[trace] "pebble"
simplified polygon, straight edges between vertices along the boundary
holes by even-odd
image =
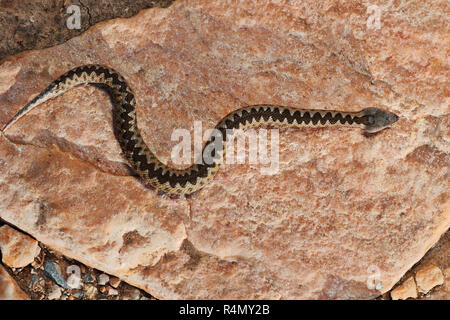
[[[120,286],[121,280],[119,278],[115,277],[111,277],[109,281],[109,284],[114,288],[118,288],[119,284]]]
[[[37,241],[7,225],[0,226],[0,249],[2,253],[2,262],[13,269],[13,271],[18,270],[18,273],[24,267],[32,263],[39,254],[41,249],[40,248]]]
[[[85,295],[86,293],[84,291],[80,290],[80,291],[73,292],[72,295],[74,297],[77,299],[82,299]]]
[[[136,289],[135,289],[131,292],[130,297],[130,299],[133,300],[139,300],[141,296],[140,291]]]
[[[62,294],[62,291],[60,287],[56,285],[54,285],[48,295],[48,299],[51,300],[56,300],[60,298]]]
[[[81,270],[79,266],[75,265],[71,265],[67,267],[66,272],[69,276],[67,279],[67,283],[70,289],[81,289]]]
[[[69,288],[62,274],[60,266],[56,263],[52,261],[46,261],[44,264],[44,274],[50,279],[60,286],[66,289]]]
[[[87,285],[85,288],[85,295],[89,300],[93,300],[97,298],[98,291],[96,287],[92,285]]]
[[[98,284],[101,285],[106,285],[109,281],[109,276],[106,274],[101,274],[98,278]]]
[[[39,281],[39,277],[35,274],[33,274],[30,281],[28,288],[32,288],[33,287],[35,283]]]
[[[404,300],[408,298],[417,298],[417,291],[416,284],[413,278],[414,277],[410,277],[407,279],[401,284],[390,292],[392,300]]]
[[[93,275],[90,273],[86,273],[88,274],[83,275],[82,279],[84,283],[94,283],[95,279]]]
[[[108,295],[114,295],[114,296],[119,294],[118,290],[115,289],[111,287],[108,287]]]
[[[427,293],[433,288],[444,283],[444,277],[442,272],[438,266],[430,265],[417,270],[415,278],[419,291],[423,293]]]

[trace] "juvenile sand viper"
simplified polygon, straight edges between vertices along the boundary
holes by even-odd
[[[367,108],[357,112],[350,112],[293,108],[267,104],[247,106],[230,113],[221,120],[215,128],[221,132],[222,140],[218,145],[213,136],[204,144],[203,151],[212,143],[216,143],[212,162],[208,163],[204,161],[181,170],[172,168],[162,163],[148,147],[141,136],[137,123],[137,118],[135,110],[136,102],[133,92],[127,84],[123,77],[111,68],[99,65],[86,65],[72,69],[61,76],[20,110],[3,128],[3,133],[13,124],[36,106],[63,93],[73,87],[80,84],[90,84],[99,86],[109,92],[113,106],[113,125],[115,134],[126,157],[136,172],[146,183],[163,192],[172,195],[180,195],[194,193],[210,182],[218,171],[226,151],[226,142],[230,140],[235,130],[258,126],[266,124],[300,127],[345,126],[359,127],[368,132],[378,132],[398,120],[398,115],[376,108]]]

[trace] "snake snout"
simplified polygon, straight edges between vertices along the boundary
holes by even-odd
[[[377,108],[367,108],[363,110],[363,114],[367,120],[364,129],[368,132],[372,133],[377,132],[387,127],[396,122],[400,117],[391,112],[387,111]]]
[[[391,113],[390,112],[389,119],[391,122],[391,124],[396,122],[399,118],[399,116],[395,115],[397,114]]]

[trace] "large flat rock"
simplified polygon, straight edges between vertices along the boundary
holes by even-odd
[[[2,265],[0,265],[0,300],[28,300],[30,299],[26,293],[20,288],[12,277],[8,273]]]
[[[373,11],[357,1],[310,1],[260,1],[235,2],[176,1],[169,9],[148,9],[131,18],[106,21],[60,46],[11,57],[0,66],[0,126],[4,125],[17,111],[58,76],[73,67],[89,63],[103,64],[118,70],[126,79],[136,94],[138,120],[146,142],[164,162],[170,162],[171,149],[179,142],[170,140],[174,129],[194,130],[194,121],[201,121],[203,128],[212,128],[226,113],[248,104],[272,103],[303,108],[357,110],[378,105],[399,115],[401,119],[390,128],[370,137],[350,128],[304,129],[281,129],[279,169],[273,176],[260,173],[262,165],[226,165],[211,184],[187,199],[164,198],[132,175],[112,131],[111,105],[106,94],[96,88],[81,85],[35,109],[0,136],[0,217],[65,255],[126,280],[159,298],[308,298],[337,299],[374,297],[389,290],[426,252],[450,226],[449,191],[449,107],[448,18],[445,14],[446,1],[389,2],[379,5],[380,25],[373,24]]]

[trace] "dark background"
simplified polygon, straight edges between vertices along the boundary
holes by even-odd
[[[26,50],[35,49],[40,49],[60,44],[85,31],[91,26],[101,21],[121,17],[130,17],[136,14],[142,9],[154,7],[169,7],[175,0],[59,0],[0,0],[0,63],[5,57],[19,53]],[[81,30],[71,30],[66,27],[66,19],[71,15],[66,13],[66,8],[73,4],[79,6],[81,13]]]

